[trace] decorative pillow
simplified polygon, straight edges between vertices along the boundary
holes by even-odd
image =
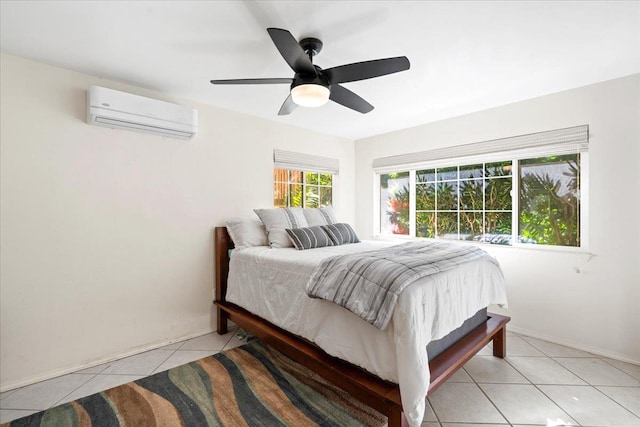
[[[306,219],[309,226],[316,226],[332,224],[339,222],[334,209],[331,205],[327,207],[319,208],[307,208],[303,209],[303,213]]]
[[[268,246],[269,244],[265,228],[259,220],[239,218],[231,218],[226,223],[227,230],[234,243],[235,248],[238,249],[255,246]]]
[[[296,249],[301,250],[317,248],[329,246],[334,246],[333,242],[321,226],[313,226],[308,228],[286,229],[286,231],[291,241]]]
[[[254,209],[254,211],[259,217],[266,229],[268,241],[271,247],[276,248],[292,247],[293,245],[287,234],[286,229],[291,229],[307,227],[307,222],[302,212],[302,208],[274,208],[272,209]]]
[[[335,245],[341,245],[349,243],[359,243],[360,241],[357,236],[355,232],[349,224],[345,223],[338,223],[336,224],[324,225],[320,227],[322,227]]]

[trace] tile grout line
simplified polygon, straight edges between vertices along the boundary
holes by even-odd
[[[590,382],[569,368],[559,363],[556,359],[560,358],[585,359],[593,359],[600,360],[612,366],[621,372],[627,375],[625,372],[610,364],[593,354],[591,353],[583,352],[590,355],[585,357],[568,356],[554,357],[548,355],[533,343],[527,341],[528,344],[534,347],[547,356],[551,360],[570,372],[585,383],[586,385],[549,384],[539,384],[541,385],[579,387],[589,387],[597,391],[611,401],[638,418],[640,418],[628,409],[607,395]],[[544,392],[537,384],[532,383],[541,393],[572,418],[568,411]],[[517,370],[510,362],[509,364]],[[576,419],[575,421],[580,425],[580,424]]]
[[[582,377],[572,370],[565,366],[559,363],[556,359],[564,359],[562,357],[556,358],[550,357],[553,361],[557,363],[561,366],[569,371],[588,385],[594,387],[601,386],[605,387],[609,385],[593,384]],[[629,375],[622,371],[618,369],[621,372],[637,381],[633,376]],[[581,357],[575,358],[575,357],[571,359],[590,359],[586,357]],[[610,387],[626,387],[623,385],[616,386],[614,385]],[[593,359],[601,360],[598,358],[593,356]],[[635,386],[640,388],[640,383]],[[626,386],[629,387],[635,387],[633,386]],[[568,358],[570,357],[563,357]]]
[[[1,399],[0,397],[0,402],[7,397],[12,394],[17,390],[17,388],[15,389],[9,390],[5,392],[3,392],[4,395]]]
[[[60,402],[64,401],[65,398],[73,393],[86,384],[90,381],[94,379],[99,374],[93,374],[92,376],[68,393],[63,397],[55,402],[46,409],[48,409],[52,408],[60,404]],[[70,373],[72,374],[67,374],[70,375],[78,375],[75,373]],[[79,374],[82,375],[84,374]]]
[[[172,356],[183,346],[186,341],[184,341],[178,348],[174,349],[172,353],[169,355],[153,369],[151,373],[143,377],[144,378],[146,378],[159,372],[156,371]]]
[[[82,383],[46,409],[49,409],[59,405],[70,395],[74,393],[79,389],[90,381],[100,376],[122,375],[139,376],[139,374],[119,374],[115,373],[109,374],[102,374],[109,366],[105,366],[100,372],[94,374],[84,382]],[[183,347],[185,343],[190,340],[186,340],[182,341],[179,347],[175,349],[164,359],[151,371],[151,373],[145,375],[137,379],[143,379],[158,373],[157,370],[163,364],[179,350]],[[66,375],[78,375],[76,374],[84,375],[80,371],[73,372]],[[118,359],[108,363],[114,363],[120,360],[126,359],[127,357]],[[162,348],[157,349],[151,350],[148,351],[152,351],[161,350]],[[24,409],[20,408],[19,410],[33,410],[31,409]],[[101,390],[96,393],[100,393],[105,390]],[[233,335],[228,339],[230,340],[235,335]],[[147,352],[141,352],[140,355]],[[137,355],[127,356],[132,357]],[[0,405],[0,409],[6,409],[2,408]],[[200,336],[208,335],[204,334]],[[15,390],[11,391],[14,392]]]
[[[607,361],[604,357],[598,357],[601,361],[614,368],[626,375],[627,375],[633,378],[639,382],[638,386],[640,386],[640,379],[635,377],[635,376],[628,373],[624,371],[623,370]],[[628,363],[626,362],[624,362],[620,361],[620,362],[624,363]],[[632,364],[631,364],[629,365],[636,366]]]
[[[609,396],[605,393],[597,388],[597,386],[593,386],[593,388],[607,398],[612,401],[619,406],[630,413],[630,414],[634,416],[640,420],[640,416],[637,415],[629,409],[624,406],[616,400]],[[602,387],[608,387],[606,386],[599,386]]]
[[[128,375],[133,376],[139,376],[139,374],[119,374],[115,373],[109,374],[102,374],[109,366],[105,366],[99,373],[93,374],[93,376],[73,390],[47,409],[57,406],[63,402],[67,397],[75,392],[90,381],[100,376],[104,376],[117,375],[124,376]],[[175,353],[178,349],[174,349],[172,353],[158,365],[154,369],[151,373],[145,375],[139,379],[145,378],[154,374],[156,369],[162,365],[169,357]],[[133,357],[147,352],[142,352],[142,353],[115,360],[109,363],[114,363],[120,360],[128,359],[126,358]],[[67,375],[75,375],[79,374],[81,375],[83,374],[78,371]],[[161,349],[160,347],[159,349],[149,350],[148,352],[156,351]],[[105,390],[101,390],[96,393],[100,393]]]
[[[440,427],[442,424],[438,415],[435,410],[435,408],[431,404],[428,397],[426,397],[425,400],[426,400],[426,404],[430,407],[431,411],[434,415],[436,417],[436,421]],[[424,423],[424,418],[423,421]],[[428,420],[427,422],[429,422]]]
[[[494,407],[503,418],[509,425],[513,424],[498,407],[482,388],[480,385],[466,369],[465,369],[463,365],[462,368],[469,376],[475,385]],[[528,381],[529,381],[525,376],[524,378]]]
[[[206,335],[213,334],[217,334],[217,332],[213,332],[204,334],[197,337],[194,337],[190,339],[182,341],[179,347],[177,348],[153,370],[152,373],[142,378],[144,378],[156,374],[158,369],[170,358],[179,351],[211,351],[209,350],[199,350],[195,349],[185,350],[181,350],[188,340],[199,338]],[[212,355],[220,352],[224,350],[224,348],[235,334],[235,330],[233,332],[227,341],[223,346],[221,350],[211,350],[214,351]]]
[[[569,412],[553,399],[545,393],[537,384],[530,380],[521,372],[507,360],[508,364],[521,375],[528,379],[533,387],[537,390],[557,407],[574,421],[576,422],[576,425],[581,426],[582,424],[572,416]],[[582,378],[576,375],[579,379],[583,381],[589,386],[591,385]],[[556,363],[558,363],[552,358],[548,356],[546,357],[551,360]],[[564,368],[575,375],[572,370],[571,372],[567,367],[562,367]],[[547,385],[553,385],[558,386],[558,384],[544,384]],[[563,366],[559,364],[559,362],[558,365]]]

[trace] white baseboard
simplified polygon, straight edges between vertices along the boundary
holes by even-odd
[[[172,338],[158,342],[137,347],[118,353],[113,354],[76,365],[69,366],[51,371],[46,373],[30,377],[0,386],[0,392],[4,392],[36,383],[71,373],[103,364],[134,355],[162,347],[178,342],[197,337],[214,332],[216,331],[212,329],[201,330],[201,331],[186,335]]]
[[[640,365],[640,361],[631,359],[628,357],[599,348],[585,345],[580,343],[549,335],[544,334],[515,326],[508,325],[506,330],[513,332],[535,338],[562,345],[605,357],[633,364]],[[508,354],[508,347],[507,349],[507,356]]]

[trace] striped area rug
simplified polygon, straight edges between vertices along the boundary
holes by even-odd
[[[183,426],[187,427],[212,426],[265,426],[370,426],[381,427],[386,424],[386,417],[357,401],[346,393],[323,380],[311,371],[257,340],[248,344],[181,366],[22,418],[0,426],[60,426],[134,426],[138,427]]]

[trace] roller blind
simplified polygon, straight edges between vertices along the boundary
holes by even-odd
[[[307,171],[321,172],[334,174],[338,174],[339,170],[339,159],[336,159],[320,156],[274,149],[274,168],[279,169],[283,169]]]
[[[506,157],[514,159],[567,154],[588,151],[589,125],[581,125],[573,127],[541,132],[461,145],[436,149],[420,152],[374,159],[372,165],[375,171],[387,170],[398,167],[407,168],[414,168],[421,165],[443,160],[464,158],[468,157],[480,161],[485,159],[490,160],[502,157]]]

